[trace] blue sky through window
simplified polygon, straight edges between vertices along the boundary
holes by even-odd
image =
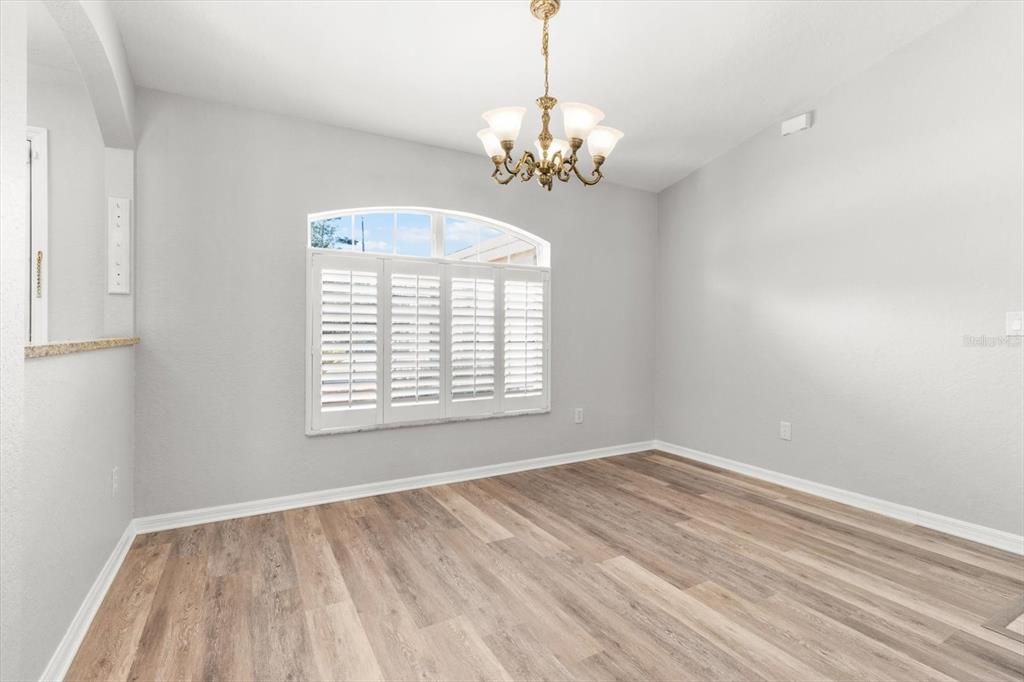
[[[400,255],[422,257],[432,257],[432,229],[430,216],[425,214],[413,214],[399,213],[397,219],[396,253]]]
[[[354,233],[356,240],[360,241],[361,245],[358,249],[366,252],[385,253],[389,254],[394,252],[394,213],[374,213],[355,216]]]
[[[479,223],[446,215],[444,222],[444,255],[449,256],[474,246],[479,243],[481,226]]]
[[[494,227],[483,225],[481,225],[480,232],[480,242],[483,243],[501,236],[505,233],[504,232]]]

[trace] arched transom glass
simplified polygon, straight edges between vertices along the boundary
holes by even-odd
[[[549,265],[549,247],[548,242],[514,226],[467,213],[408,207],[379,207],[318,213],[309,216],[309,244],[310,248],[420,258],[433,258],[451,261],[545,267]]]

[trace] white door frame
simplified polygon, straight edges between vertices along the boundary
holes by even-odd
[[[48,340],[48,291],[49,287],[48,270],[49,262],[48,239],[48,162],[47,129],[29,126],[26,130],[29,159],[29,224],[27,250],[29,261],[28,271],[29,275],[29,304],[27,312],[27,343],[32,344],[45,344]]]

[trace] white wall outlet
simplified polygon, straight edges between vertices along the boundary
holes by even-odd
[[[108,201],[108,264],[107,269],[109,294],[130,294],[131,264],[131,203],[129,199],[110,197]]]
[[[114,466],[111,472],[111,497],[116,497],[118,492],[119,486],[119,467]]]
[[[574,408],[574,423],[578,424],[582,424],[584,421],[584,413],[583,408]]]
[[[1024,312],[1006,312],[1006,336],[1024,336]]]
[[[792,441],[791,432],[791,423],[786,421],[780,421],[779,428],[779,435],[780,439],[788,441]]]

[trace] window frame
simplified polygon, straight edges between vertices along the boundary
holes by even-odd
[[[315,213],[307,216],[306,245],[306,316],[305,429],[307,437],[546,413],[551,412],[551,344],[550,245],[545,241],[520,229],[482,216],[461,212],[418,207],[374,207]],[[319,404],[320,370],[318,343],[320,333],[318,273],[330,261],[363,265],[363,270],[378,272],[378,403],[375,410],[366,410],[377,417],[374,423],[323,424]],[[449,215],[497,227],[536,247],[538,265],[487,263],[449,259],[442,256],[422,257],[311,247],[311,225],[314,220],[368,212],[426,213],[431,215],[433,253],[443,253],[443,217]],[[439,272],[441,279],[441,395],[439,415],[434,411],[390,405],[391,349],[391,275],[396,269],[401,272]],[[470,272],[493,272],[495,287],[495,396],[484,400],[491,409],[483,411],[469,407],[470,401],[454,401],[451,394],[451,278],[465,276]],[[506,274],[521,273],[517,278],[543,282],[544,309],[543,318],[543,390],[540,396],[506,398],[504,394],[504,311]],[[395,420],[395,412],[407,412],[409,419]]]

